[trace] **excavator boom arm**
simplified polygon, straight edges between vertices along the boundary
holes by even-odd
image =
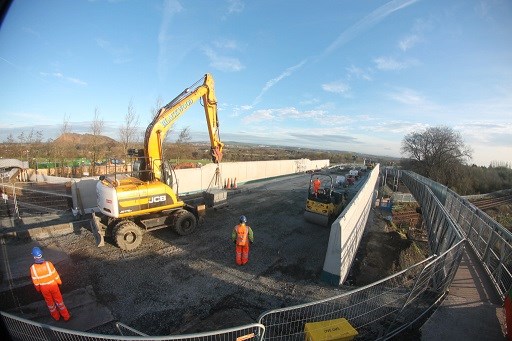
[[[195,102],[201,98],[203,103],[209,134],[211,147],[212,159],[213,163],[219,163],[222,158],[222,153],[224,144],[220,141],[219,132],[219,125],[217,111],[217,103],[215,95],[213,78],[210,74],[206,74],[203,78],[184,91],[160,110],[146,130],[144,147],[145,149],[146,167],[153,172],[156,179],[161,179],[162,149],[162,145],[168,131],[174,124]]]

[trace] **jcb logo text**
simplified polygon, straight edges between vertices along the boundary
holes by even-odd
[[[165,195],[160,195],[162,196],[156,196],[152,197],[149,199],[149,203],[152,203],[165,202],[166,198]]]

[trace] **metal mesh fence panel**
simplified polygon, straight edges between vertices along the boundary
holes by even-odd
[[[81,332],[54,327],[27,320],[1,311],[1,315],[13,340],[28,341],[64,340],[81,341],[110,340],[159,340],[164,341],[171,340],[194,341],[218,341],[251,340],[261,340],[265,331],[265,326],[256,323],[233,328],[210,332],[184,335],[170,336],[147,336],[121,324],[121,329],[130,332],[130,335],[135,335],[139,334],[140,336],[127,336],[103,335]]]
[[[457,228],[478,256],[492,280],[498,292],[503,300],[506,293],[512,284],[512,233],[506,229],[466,199],[444,186],[431,180],[410,172],[404,172],[404,182],[410,183],[412,188],[415,189],[416,193],[412,190],[413,194],[424,195],[424,190],[419,183],[425,184],[425,189],[429,188],[444,202],[444,206],[448,212],[447,216],[457,224]],[[424,201],[418,200],[423,203]]]
[[[59,214],[70,210],[72,204],[71,193],[71,189],[62,183],[58,184],[36,183],[18,182],[18,183],[1,184],[2,192],[7,195],[9,202],[13,203],[18,213],[18,217],[26,215],[49,213]]]
[[[460,259],[461,251],[453,251],[433,262],[434,256],[394,275],[365,287],[327,299],[307,304],[270,311],[260,316],[259,322],[266,326],[265,340],[304,340],[306,323],[332,320],[344,317],[357,330],[359,339],[374,339],[383,338],[402,329],[422,316],[439,298],[444,292],[434,290],[431,280],[435,271],[446,270],[443,266],[435,266],[456,255]],[[457,244],[454,249],[462,249],[462,244]],[[444,279],[449,280],[452,276],[443,275]],[[437,287],[444,290],[445,284]]]
[[[512,260],[511,256],[512,252],[512,237],[509,231],[499,224],[491,219],[483,212],[468,201],[452,191],[448,191],[447,202],[447,206],[450,216],[454,218],[464,234],[469,243],[480,259],[498,291],[503,299],[512,284]]]

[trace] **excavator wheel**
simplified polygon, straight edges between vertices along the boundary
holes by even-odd
[[[130,251],[135,249],[141,244],[142,240],[142,231],[134,222],[126,220],[119,223],[114,227],[113,234],[114,239],[118,247],[126,251]]]
[[[183,236],[188,235],[194,232],[197,226],[197,220],[195,216],[190,212],[186,210],[182,209],[175,213],[174,226],[175,230],[178,234]]]

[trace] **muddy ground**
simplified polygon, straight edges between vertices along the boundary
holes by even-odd
[[[339,294],[350,287],[332,287],[321,282],[320,278],[330,229],[305,222],[303,214],[310,175],[303,174],[279,178],[240,187],[244,191],[228,196],[229,204],[222,208],[208,210],[206,220],[196,232],[188,236],[180,236],[169,230],[160,230],[146,234],[139,249],[126,253],[110,243],[101,248],[97,248],[92,234],[84,227],[76,233],[40,241],[43,248],[56,248],[70,256],[57,266],[64,282],[61,289],[65,293],[92,285],[96,299],[110,310],[115,319],[149,335],[179,334],[214,330],[256,322],[261,313],[272,309],[309,302]],[[384,219],[389,213],[372,209],[356,260],[346,284],[355,288],[388,276],[424,256],[423,252]],[[234,245],[229,237],[241,214],[248,216],[248,224],[254,229],[255,241],[251,247],[249,263],[241,268],[235,264]],[[14,300],[10,303],[4,300],[0,309],[12,308],[9,304],[26,304],[39,298],[29,285],[13,291]],[[90,331],[108,334],[117,334],[111,323]],[[8,241],[8,243],[19,243],[24,241]]]

